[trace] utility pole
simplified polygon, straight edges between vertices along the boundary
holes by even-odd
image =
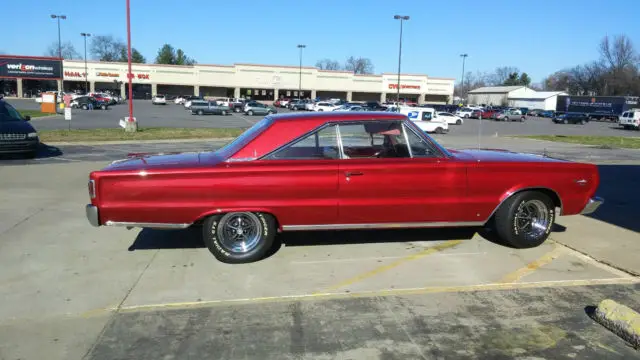
[[[468,58],[468,54],[465,53],[460,55],[463,59],[462,68],[461,89],[461,98],[464,94],[464,84],[465,66],[465,61],[467,56]]]
[[[57,19],[58,37],[58,53],[60,61],[60,79],[61,83],[60,90],[62,92],[64,92],[64,82],[63,67],[62,63],[63,61],[61,49],[61,38],[60,19],[64,20],[66,19],[66,15],[60,15],[52,14],[50,15],[52,19]]]
[[[137,123],[134,119],[133,114],[133,103],[132,82],[133,78],[132,67],[132,62],[131,37],[130,14],[130,0],[126,0],[126,13],[127,35],[127,42],[128,64],[128,86],[129,92],[128,96],[129,112],[129,121],[125,125],[125,131],[130,132],[137,132]]]
[[[307,46],[303,44],[299,44],[296,46],[300,49],[299,62],[299,85],[298,100],[300,100],[301,96],[301,87],[302,67],[302,50]]]
[[[400,20],[400,32],[399,47],[398,66],[398,70],[397,93],[397,100],[398,104],[397,104],[399,107],[400,97],[400,92],[401,84],[400,86],[401,67],[402,45],[403,23],[403,21],[409,20],[411,18],[408,16],[394,15],[394,19],[399,20]]]
[[[84,32],[80,35],[84,37],[84,52],[85,72],[85,92],[89,94],[88,77],[87,54],[87,37],[89,37],[92,35],[89,33],[84,33]]]

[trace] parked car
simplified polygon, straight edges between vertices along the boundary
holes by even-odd
[[[261,103],[256,102],[254,103],[249,103],[245,105],[244,112],[245,114],[250,116],[255,115],[269,115],[277,113],[277,111],[274,107],[266,105]]]
[[[37,132],[29,122],[31,120],[30,116],[23,116],[11,105],[0,98],[0,154],[23,154],[31,158],[36,156],[38,147],[40,142]]]
[[[192,104],[193,101],[207,101],[203,98],[199,96],[187,96],[184,100],[184,104],[183,102],[184,108],[189,111]]]
[[[319,102],[314,105],[313,111],[332,111],[341,106],[327,102]]]
[[[231,114],[232,111],[230,107],[225,105],[222,105],[214,101],[210,102],[203,103],[203,102],[198,101],[192,103],[191,108],[191,113],[194,115],[226,115]]]
[[[554,123],[571,124],[578,124],[585,125],[589,121],[589,117],[583,113],[569,112],[555,116],[552,120]]]
[[[315,102],[313,101],[308,101],[304,103],[304,110],[309,111],[313,111],[315,104]]]
[[[472,109],[467,107],[463,107],[456,111],[456,116],[463,118],[470,118],[474,109]]]
[[[164,95],[155,95],[152,99],[152,104],[155,105],[166,105],[166,99]]]
[[[540,117],[540,114],[545,110],[539,109],[532,109],[526,114],[529,116]]]
[[[294,101],[293,101],[288,104],[288,108],[291,110],[297,111],[302,110],[306,110],[306,105],[311,102],[308,100],[296,100]]]
[[[438,112],[437,115],[448,124],[462,125],[463,121],[459,116],[452,114],[448,112]]]
[[[554,118],[556,115],[555,111],[550,110],[546,110],[538,113],[539,118],[540,117],[549,118]]]
[[[387,106],[382,105],[378,102],[372,101],[368,101],[370,102],[365,102],[362,106],[366,109],[370,111],[385,111],[387,108]],[[413,105],[409,105],[408,103],[404,106],[417,106],[417,104]]]
[[[90,202],[86,207],[86,215],[90,225],[177,229],[196,225],[201,228],[204,242],[212,254],[221,261],[231,263],[251,262],[261,259],[270,251],[279,232],[321,230],[457,227],[490,228],[496,240],[518,249],[540,246],[549,236],[557,215],[592,214],[604,201],[594,195],[600,182],[597,165],[513,152],[477,149],[448,151],[404,115],[390,112],[319,113],[267,116],[226,146],[214,152],[174,154],[136,154],[89,174],[88,189]]]
[[[409,120],[413,121],[423,132],[432,133],[440,134],[447,133],[449,129],[447,121],[438,116],[436,110],[432,108],[412,107],[403,106],[403,107],[398,108],[398,112],[407,116]]]
[[[496,115],[499,111],[492,109],[486,109],[482,111],[481,112],[481,119],[494,119]]]
[[[185,101],[185,96],[181,95],[178,95],[174,100],[174,104],[179,105],[177,104],[183,105]]]
[[[75,99],[71,101],[70,106],[72,108],[77,108],[87,110],[92,107],[94,109],[108,110],[109,105],[103,101],[98,101],[96,98],[88,96],[83,96]]]
[[[633,129],[637,130],[640,129],[640,108],[634,108],[624,112],[620,116],[618,121],[619,125],[626,129]]]
[[[518,121],[522,122],[526,120],[526,116],[521,114],[519,110],[505,110],[498,112],[495,116],[495,120],[500,121]]]

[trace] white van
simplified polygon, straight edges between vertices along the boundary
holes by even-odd
[[[435,109],[431,108],[411,107],[402,107],[398,108],[400,113],[406,115],[410,120],[414,121],[419,128],[426,132],[441,134],[449,131],[448,123],[444,120],[439,118]]]
[[[626,129],[636,129],[636,130],[640,129],[640,108],[635,108],[627,111],[620,115],[618,122],[620,126]]]

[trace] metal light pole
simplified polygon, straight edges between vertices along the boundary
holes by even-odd
[[[63,69],[62,63],[61,42],[61,36],[60,23],[60,19],[64,20],[66,19],[66,15],[58,15],[52,14],[50,15],[52,19],[57,19],[58,35],[58,53],[60,61],[60,71],[61,91],[64,92],[64,82]]]
[[[394,15],[394,19],[399,20],[400,20],[400,35],[399,46],[398,67],[398,72],[397,93],[397,99],[398,105],[399,107],[400,97],[400,84],[401,66],[402,44],[403,22],[403,21],[408,20],[411,18],[408,16]]]
[[[467,56],[468,58],[468,54],[465,54],[467,53],[459,55],[463,58],[462,69],[461,88],[461,98],[464,94],[464,78],[465,72],[464,73],[465,66],[465,61]]]
[[[92,35],[89,33],[80,33],[82,34],[80,35],[84,37],[84,50],[85,70],[85,92],[87,93],[89,92],[88,81],[88,76],[87,57],[87,37],[89,37]]]
[[[128,81],[128,86],[129,92],[128,96],[129,110],[129,122],[131,126],[128,130],[133,132],[137,131],[137,124],[133,125],[134,121],[133,114],[133,103],[132,82],[133,78],[132,69],[132,63],[131,38],[130,15],[130,0],[126,0],[126,12],[127,34],[127,42],[128,64],[128,75],[127,73]]]
[[[301,94],[301,85],[302,67],[302,50],[307,46],[303,44],[299,44],[296,46],[300,49],[300,53],[299,60],[300,60],[299,67],[299,85],[298,100],[300,100]]]

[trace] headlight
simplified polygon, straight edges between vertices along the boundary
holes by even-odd
[[[28,133],[27,138],[31,139],[39,137],[38,136],[36,132],[30,132],[32,133]]]

